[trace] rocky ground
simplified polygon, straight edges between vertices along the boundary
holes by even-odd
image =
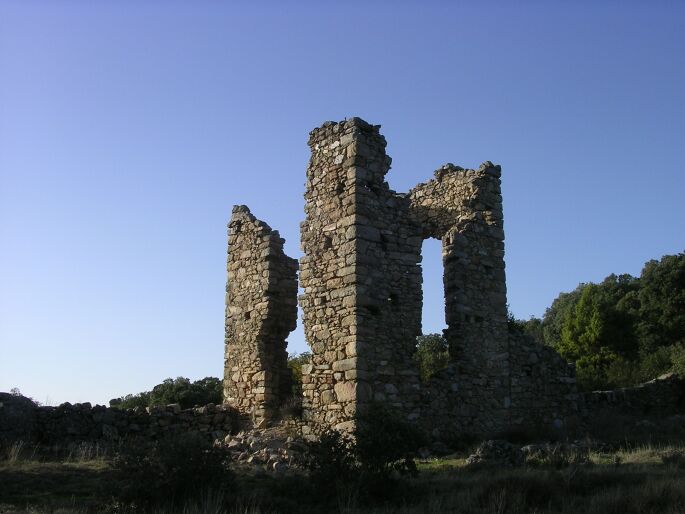
[[[292,468],[303,468],[306,463],[308,445],[305,440],[279,427],[273,429],[255,430],[226,436],[223,441],[217,440],[214,444],[225,448],[229,453],[233,461],[239,464],[256,466],[277,473],[283,473]]]

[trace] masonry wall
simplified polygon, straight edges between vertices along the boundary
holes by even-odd
[[[300,286],[305,336],[312,351],[312,363],[303,366],[303,408],[305,421],[314,430],[323,426],[352,431],[361,410],[373,400],[395,408],[406,417],[438,434],[449,431],[492,433],[532,422],[563,424],[581,409],[571,368],[552,352],[508,333],[507,323],[502,202],[499,167],[487,161],[474,170],[447,164],[436,171],[434,178],[403,194],[392,191],[385,180],[391,161],[385,152],[386,142],[378,128],[356,117],[338,123],[327,122],[310,133],[311,157],[306,171],[305,220],[301,225]],[[226,398],[240,409],[267,420],[282,396],[285,357],[284,338],[294,325],[294,266],[282,252],[282,241],[240,206],[231,223],[227,325]],[[423,240],[430,237],[442,240],[445,295],[446,335],[450,350],[450,366],[428,383],[421,383],[414,356],[417,336],[421,334],[422,289],[421,248]]]
[[[182,410],[178,404],[161,407],[139,408],[124,410],[86,403],[80,404],[66,403],[56,407],[38,406],[27,398],[0,392],[0,444],[19,440],[44,444],[57,445],[83,441],[114,441],[136,437],[153,440],[167,435],[183,433],[196,433],[204,435],[210,440],[220,439],[238,430],[237,413],[230,406],[213,404]]]
[[[505,411],[509,407],[508,342],[506,331],[506,293],[504,283],[503,239],[499,168],[487,162],[477,170],[466,170],[449,164],[437,171],[435,179],[413,189],[409,194],[396,194],[384,180],[390,164],[379,128],[356,118],[338,123],[328,123],[311,133],[312,157],[307,171],[306,220],[301,226],[304,256],[301,260],[305,333],[314,353],[313,366],[305,368],[305,409],[310,419],[333,425],[353,422],[357,410],[370,401],[380,401],[399,409],[411,420],[431,422],[445,410],[425,406],[428,386],[420,384],[413,356],[417,336],[421,334],[421,247],[423,239],[435,236],[443,241],[445,271],[447,334],[454,362],[459,364],[449,382],[461,381],[458,388],[449,387],[456,407],[448,418],[474,430],[497,430],[509,421]]]
[[[306,220],[301,224],[301,244],[304,255],[300,260],[300,282],[303,292],[300,301],[302,307],[305,336],[313,355],[311,365],[303,366],[303,406],[305,419],[313,423],[345,429],[352,429],[358,392],[358,378],[365,373],[357,358],[357,330],[359,318],[356,297],[356,277],[357,255],[355,249],[357,207],[356,194],[357,190],[356,151],[354,142],[360,130],[354,121],[343,123],[327,123],[310,133],[309,144],[311,152],[306,178],[305,205]]]
[[[437,170],[434,179],[418,185],[409,192],[411,215],[421,225],[423,238],[433,237],[442,240],[446,322],[448,327],[445,334],[450,350],[451,368],[425,387],[422,418],[429,424],[449,424],[470,432],[491,432],[503,430],[509,424],[510,390],[509,341],[507,331],[503,217],[499,167],[487,161],[475,171],[448,164]]]
[[[596,391],[584,393],[584,399],[588,417],[599,415],[615,414],[648,417],[656,417],[671,416],[677,414],[685,413],[685,381],[676,375],[671,373],[645,383],[636,386],[607,391]]]
[[[283,251],[284,240],[265,223],[256,219],[245,206],[235,206],[229,226],[229,245],[227,268],[228,272],[226,304],[225,336],[224,401],[239,410],[245,417],[249,417],[258,425],[276,417],[280,406],[291,394],[291,376],[287,364],[286,337],[296,327],[297,311],[297,261],[285,255]]]
[[[379,132],[379,127],[369,125],[358,119],[355,123],[355,136],[352,148],[355,157],[352,170],[356,179],[356,214],[354,230],[349,232],[354,236],[356,263],[355,289],[357,310],[357,325],[356,329],[359,382],[365,393],[357,398],[358,408],[362,408],[371,401],[381,402],[402,412],[407,419],[415,421],[420,417],[420,388],[418,368],[413,358],[416,346],[416,337],[421,334],[422,278],[420,265],[422,240],[420,227],[409,215],[410,199],[392,191],[384,178],[389,169],[390,159],[385,152],[386,140]]]
[[[510,366],[511,398],[510,421],[512,428],[523,428],[527,429],[536,427],[561,428],[573,430],[579,428],[585,407],[583,395],[577,389],[574,366],[568,363],[552,348],[539,344],[529,336],[517,333],[509,335],[510,347]]]

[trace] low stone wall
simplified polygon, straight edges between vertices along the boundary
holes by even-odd
[[[540,344],[525,334],[509,334],[510,382],[510,424],[512,429],[564,429],[572,432],[580,428],[584,408],[583,395],[577,389],[574,366],[566,362],[554,349]]]
[[[607,391],[596,391],[585,393],[585,403],[588,419],[598,414],[605,414],[609,412],[617,412],[621,414],[639,416],[647,418],[658,417],[666,417],[678,414],[685,413],[685,381],[674,374],[667,374],[638,386]]]
[[[507,391],[501,407],[505,408],[507,424],[503,427],[495,423],[485,425],[482,434],[491,435],[508,431],[539,429],[545,431],[554,429],[577,430],[581,424],[584,406],[582,394],[578,392],[574,367],[563,360],[553,349],[541,345],[525,334],[509,334],[507,357],[511,368]],[[456,432],[469,433],[471,427],[463,422],[470,418],[481,417],[482,412],[474,411],[479,406],[461,400],[459,392],[463,382],[458,363],[451,363],[448,367],[435,375],[428,384],[423,384],[421,389],[423,410],[421,420],[422,425],[435,438],[448,438]],[[497,401],[492,397],[491,402]]]
[[[182,410],[178,404],[162,407],[140,408],[124,410],[86,403],[73,405],[68,403],[55,407],[38,406],[25,397],[0,392],[0,442],[20,439],[45,444],[60,444],[78,441],[113,441],[124,438],[139,437],[154,439],[167,434],[193,432],[204,434],[213,439],[222,438],[238,429],[236,410],[227,406],[210,404],[200,407]]]

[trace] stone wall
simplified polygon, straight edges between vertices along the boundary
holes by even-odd
[[[448,340],[454,366],[448,389],[457,408],[451,422],[472,431],[502,430],[508,422],[509,375],[503,235],[499,167],[486,162],[477,170],[468,170],[449,164],[436,171],[434,179],[402,195],[391,190],[385,179],[391,160],[385,153],[386,143],[378,128],[354,117],[341,123],[328,123],[310,133],[311,158],[307,172],[306,216],[301,232],[304,256],[301,260],[302,302],[307,337],[315,358],[305,377],[305,409],[310,419],[340,427],[354,421],[357,409],[369,401],[381,401],[403,411],[408,419],[433,421],[432,408],[425,405],[426,398],[444,398],[442,381],[437,381],[435,393],[425,392],[433,387],[420,384],[413,356],[417,336],[421,334],[422,291],[421,244],[426,237],[442,239]],[[451,387],[458,379],[459,388]]]
[[[486,402],[488,398],[461,375],[461,366],[458,360],[449,364],[447,368],[437,373],[422,389],[422,422],[435,438],[441,439],[457,432],[472,434],[495,434],[513,430],[579,428],[584,410],[583,396],[577,390],[574,367],[566,362],[553,350],[540,344],[525,334],[508,334],[507,339],[507,350],[508,376],[503,388],[505,399],[504,408],[475,409],[462,392],[462,388],[472,386],[470,398],[479,398]]]
[[[355,230],[353,234],[357,261],[355,283],[355,293],[358,317],[356,328],[358,367],[363,373],[359,386],[363,394],[356,399],[361,410],[370,401],[381,402],[402,412],[407,419],[417,421],[420,416],[420,386],[418,368],[413,359],[417,338],[421,333],[422,279],[420,263],[422,238],[420,232],[421,228],[409,215],[410,202],[406,195],[400,195],[391,190],[385,179],[391,161],[385,152],[386,143],[377,126],[364,125],[361,121],[351,152],[358,157],[352,163],[357,182]]]
[[[533,422],[562,424],[578,414],[582,402],[578,401],[573,369],[549,349],[537,347],[529,339],[509,336],[507,328],[503,217],[499,167],[487,161],[475,170],[448,164],[435,171],[434,178],[404,194],[392,191],[385,180],[392,159],[385,154],[386,142],[378,127],[355,117],[341,122],[327,122],[310,133],[311,156],[307,169],[304,221],[301,225],[301,243],[304,254],[300,261],[301,304],[306,339],[312,349],[312,363],[303,367],[303,416],[310,425],[352,430],[360,412],[372,400],[398,409],[408,419],[429,428],[476,433],[492,433]],[[421,329],[422,293],[421,247],[424,239],[433,237],[442,240],[447,338],[450,350],[450,366],[427,384],[421,383],[413,356]],[[233,339],[255,331],[253,324],[237,317],[248,329],[227,331],[227,400],[245,411],[256,401],[243,393],[244,404],[236,403],[236,383],[244,383],[242,391],[255,389],[248,379],[272,371],[272,365],[249,351],[231,353],[231,347],[251,347]],[[238,269],[260,266],[260,254],[251,253],[251,244],[236,236],[229,241],[229,252],[241,256],[233,265]],[[232,275],[229,257],[229,310],[241,304],[230,296],[231,287],[244,288],[245,276]],[[261,318],[265,327],[273,323],[269,315]],[[256,301],[260,301],[259,287],[252,290]]]
[[[286,256],[283,251],[284,240],[265,223],[256,219],[245,206],[235,206],[229,225],[225,335],[224,396],[226,402],[254,421],[258,425],[276,417],[279,408],[291,394],[291,376],[287,364],[286,337],[296,327],[297,311],[297,261]]]
[[[568,363],[552,348],[539,344],[532,338],[524,334],[511,334],[509,338],[510,344],[510,393],[511,399],[510,414],[510,425],[512,429],[523,428],[561,428],[573,430],[579,427],[585,407],[583,395],[577,389],[574,366]]]
[[[612,412],[631,416],[646,417],[662,417],[685,413],[685,381],[674,374],[667,374],[653,380],[636,386],[607,391],[594,391],[583,394],[588,418],[601,414],[605,415]]]
[[[213,439],[221,439],[238,429],[237,412],[229,406],[209,404],[205,406],[182,410],[178,404],[162,407],[140,408],[124,410],[86,403],[73,405],[68,403],[55,407],[38,406],[26,398],[5,393],[0,393],[0,442],[19,440],[30,441],[43,444],[65,444],[82,441],[112,441],[134,437],[153,439],[176,433],[197,432]]]
[[[301,225],[301,244],[304,255],[300,260],[300,284],[304,291],[300,298],[303,315],[305,336],[312,350],[312,364],[303,367],[303,407],[307,421],[351,430],[359,393],[363,396],[365,392],[358,382],[367,369],[357,360],[359,312],[357,301],[357,267],[360,263],[356,249],[357,236],[358,198],[362,169],[355,164],[363,158],[358,152],[358,143],[371,129],[359,120],[353,119],[346,123],[327,123],[310,133],[311,158],[307,170],[305,197],[305,220]]]
[[[448,164],[435,171],[435,178],[410,190],[411,215],[421,225],[423,238],[433,237],[442,240],[446,322],[448,327],[445,333],[454,367],[450,385],[447,390],[428,393],[429,397],[451,395],[450,403],[458,407],[452,421],[468,431],[491,432],[504,430],[509,422],[507,410],[511,403],[509,377],[510,368],[507,322],[502,202],[500,181],[501,169],[488,161],[475,170]],[[427,417],[432,420],[434,416],[426,412]]]

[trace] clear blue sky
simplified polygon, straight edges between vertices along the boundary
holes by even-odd
[[[685,2],[372,2],[60,1],[0,0],[0,391],[15,387],[43,402],[86,401],[105,403],[112,397],[148,389],[166,377],[222,375],[226,226],[233,204],[248,204],[256,215],[282,232],[289,255],[299,256],[308,131],[324,122],[357,115],[382,127],[394,163],[387,180],[396,191],[406,191],[446,161],[473,168],[486,159],[502,165],[509,302],[516,317],[539,316],[558,294],[613,272],[639,274],[644,261],[684,250],[685,218]],[[439,250],[435,244],[426,246],[424,330],[439,330],[443,320]],[[290,339],[290,351],[306,350],[300,326]]]

